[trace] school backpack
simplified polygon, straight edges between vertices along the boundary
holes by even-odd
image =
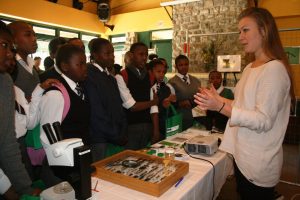
[[[128,73],[126,69],[124,69],[120,71],[121,76],[122,76],[124,81],[126,84],[127,86],[128,82]],[[149,76],[149,78],[151,86],[153,86],[155,82],[155,78],[153,74],[153,73],[148,72]]]

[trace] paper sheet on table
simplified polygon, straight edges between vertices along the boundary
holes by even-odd
[[[206,111],[201,110],[197,105],[196,107],[192,109],[192,116],[195,117],[199,117],[206,116]]]

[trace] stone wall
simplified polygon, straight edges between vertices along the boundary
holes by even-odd
[[[216,55],[242,54],[242,58],[245,57],[242,50],[238,43],[238,34],[221,34],[205,36],[192,36],[195,34],[204,34],[236,32],[238,31],[237,25],[238,23],[237,18],[240,12],[248,6],[247,0],[203,0],[196,2],[181,4],[173,6],[173,21],[174,25],[173,42],[173,52],[172,56],[173,60],[173,67],[174,65],[174,60],[179,54],[183,54],[183,47],[187,34],[189,39],[189,54],[188,56],[190,60],[190,72],[207,72],[213,69],[216,69]]]

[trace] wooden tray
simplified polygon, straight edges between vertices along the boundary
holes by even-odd
[[[188,173],[189,169],[189,164],[185,162],[173,160],[171,162],[176,165],[176,171],[169,175],[160,182],[158,183],[152,183],[125,175],[118,173],[116,173],[106,169],[105,168],[108,164],[118,160],[129,156],[133,156],[144,159],[161,163],[166,159],[155,156],[153,156],[138,152],[129,150],[125,151],[121,152],[110,157],[92,164],[92,165],[96,167],[96,172],[92,175],[101,179],[115,183],[138,191],[152,195],[158,197],[160,196],[176,183],[178,180]]]

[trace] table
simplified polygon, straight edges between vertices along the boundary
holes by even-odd
[[[206,200],[215,199],[218,195],[228,175],[232,174],[233,170],[233,166],[232,157],[228,154],[218,150],[213,156],[203,156],[197,155],[197,157],[204,158],[212,162],[215,166],[214,185],[214,193],[213,190],[213,168],[211,164],[207,162],[189,157],[185,161],[189,163],[189,173],[184,178],[182,182],[176,187],[172,186],[169,190],[159,197],[156,197],[140,192],[109,182],[93,177],[92,180],[92,188],[95,188],[96,183],[98,182],[96,189],[100,192],[93,191],[93,199],[110,200],[152,200],[156,199],[163,200],[173,200],[177,199],[186,200]],[[185,137],[193,137],[200,134],[206,134],[208,133],[193,128],[167,139],[170,141],[174,138],[182,135]],[[223,135],[217,134],[214,136],[222,138]]]

